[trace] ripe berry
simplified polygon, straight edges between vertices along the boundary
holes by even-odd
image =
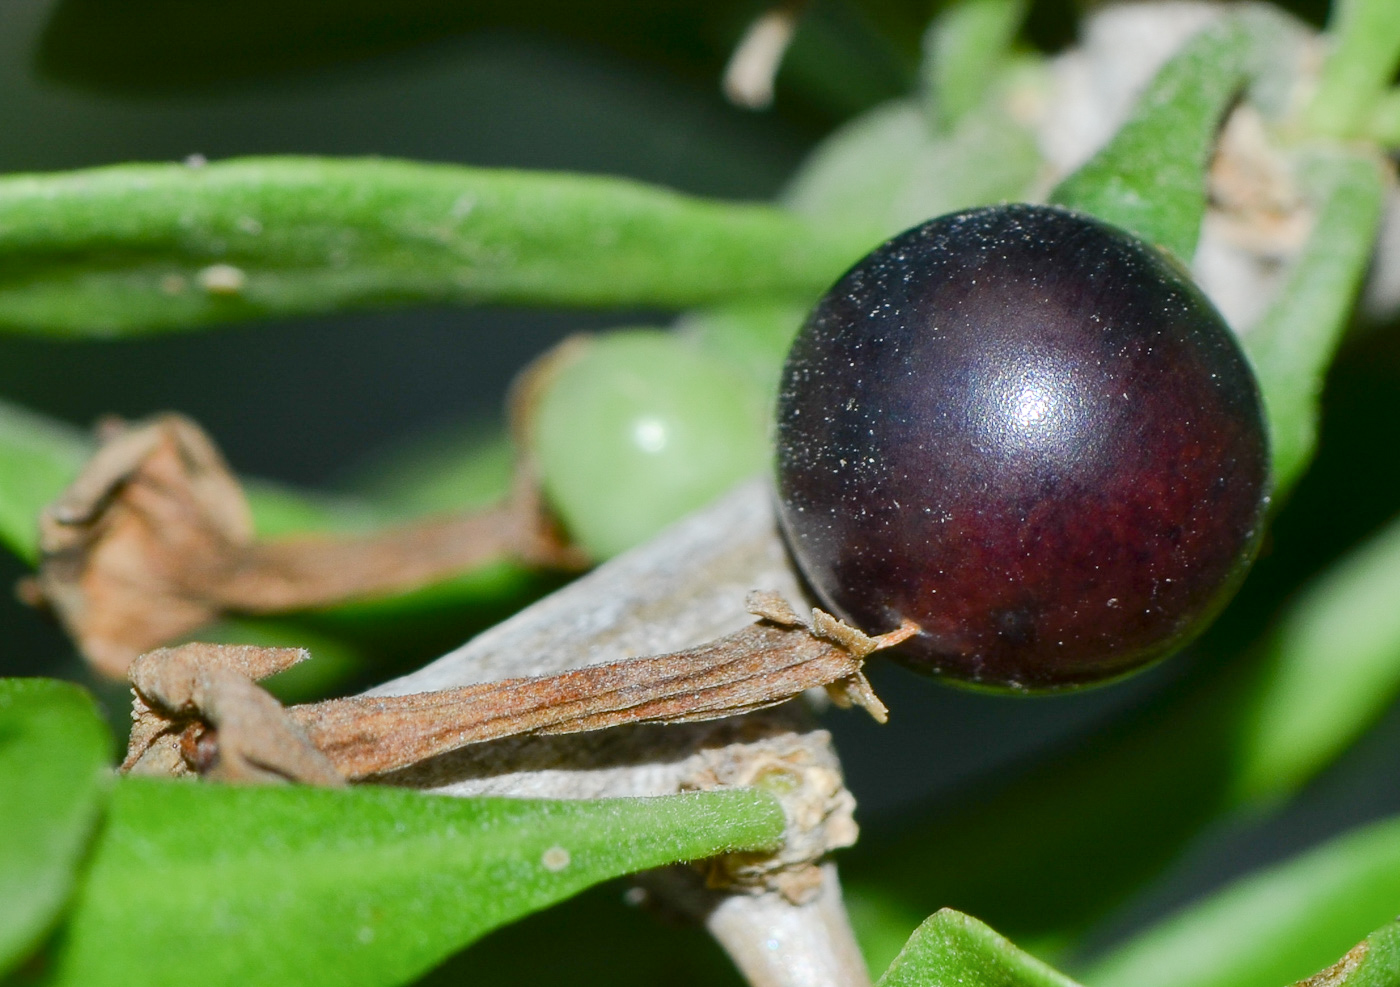
[[[899,656],[914,668],[990,689],[1045,690],[1095,683],[1127,673],[1180,647],[1206,625],[1236,588],[1256,552],[1268,499],[1268,451],[1258,389],[1230,330],[1188,276],[1160,253],[1113,227],[1059,209],[1014,204],[947,215],[897,236],[860,261],[818,302],[787,357],[777,411],[779,513],[796,561],[825,604],[869,633],[889,631],[907,617],[923,628]]]

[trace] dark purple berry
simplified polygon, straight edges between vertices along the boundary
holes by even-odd
[[[899,656],[914,668],[985,687],[1038,691],[1094,683],[1121,675],[1172,652],[1200,631],[1237,587],[1256,552],[1268,498],[1268,451],[1258,389],[1236,341],[1216,310],[1178,267],[1130,235],[1094,220],[1053,208],[1015,205],[947,215],[897,236],[860,261],[819,302],[788,354],[778,406],[778,483],[782,524],[800,568],[828,607],[871,634],[891,630],[907,617],[923,628]]]

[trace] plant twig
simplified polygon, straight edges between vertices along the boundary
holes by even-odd
[[[523,734],[542,735],[586,732],[626,724],[700,722],[772,707],[813,688],[827,687],[884,720],[887,713],[865,681],[861,666],[869,651],[897,643],[916,631],[912,626],[875,640],[861,635],[842,644],[823,634],[819,616],[810,629],[777,595],[763,595],[750,606],[766,620],[698,648],[659,656],[629,659],[546,676],[528,677],[405,696],[351,698],[295,707],[289,711],[318,749],[347,777],[360,778],[395,770],[469,744]]]
[[[643,876],[643,888],[704,924],[731,957],[750,984],[766,987],[806,987],[821,982],[822,971],[846,971],[845,987],[868,984],[863,959],[845,912],[836,867],[828,862],[818,869],[819,890],[799,906],[779,894],[740,895],[728,894],[704,887],[693,871],[678,867],[659,870]]]
[[[211,731],[190,764],[235,780],[260,780],[267,771],[291,780],[321,784],[384,774],[471,744],[514,736],[582,733],[626,724],[701,722],[772,707],[814,688],[825,688],[843,705],[861,705],[882,723],[887,713],[862,674],[863,661],[873,651],[900,643],[918,631],[912,623],[874,639],[816,609],[806,622],[776,593],[751,593],[749,609],[763,621],[699,647],[661,656],[629,659],[550,675],[517,678],[410,695],[353,697],[298,706],[285,711],[253,682],[306,657],[300,650],[193,644],[146,653],[132,664],[130,675],[144,717],[167,720],[165,730],[146,725],[134,738],[125,766],[142,769],[147,750],[166,733],[184,732],[197,722]]]

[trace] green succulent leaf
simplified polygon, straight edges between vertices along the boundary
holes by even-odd
[[[76,476],[92,451],[91,442],[79,430],[0,400],[0,542],[25,561],[33,564],[38,558],[38,520],[42,508],[57,497]]]
[[[1219,122],[1254,70],[1257,50],[1271,35],[1272,19],[1260,16],[1227,15],[1197,34],[1159,71],[1137,103],[1132,114],[1106,146],[1051,193],[1050,201],[1094,216],[1132,232],[1188,263],[1192,258],[1206,206],[1205,175]]]
[[[1224,810],[1241,683],[1229,682],[1190,683],[1120,726],[1095,732],[1090,741],[1052,751],[1029,767],[889,823],[870,822],[861,843],[844,858],[843,883],[859,903],[862,941],[879,945],[902,923],[906,934],[930,909],[946,905],[981,917],[1037,956],[1052,960],[1172,861],[1185,843]]]
[[[1393,149],[1400,145],[1400,90],[1391,90],[1378,99],[1367,123],[1366,133],[1385,147]]]
[[[381,452],[355,471],[349,485],[383,510],[408,517],[487,506],[509,493],[517,451],[499,423],[474,422],[438,429],[408,439]]]
[[[366,787],[337,791],[296,787],[243,788],[128,779],[119,783],[87,878],[53,956],[49,983],[87,987],[278,984],[371,987],[403,984],[491,929],[556,902],[604,879],[665,863],[772,845],[783,833],[783,813],[770,797],[748,791],[677,795],[663,798],[560,802],[501,799],[454,799],[395,789]]]
[[[1393,80],[1400,60],[1400,6],[1390,0],[1334,0],[1326,37],[1331,46],[1317,88],[1305,114],[1305,126],[1315,134],[1349,139],[1365,131],[1368,116],[1375,111],[1383,92]]]
[[[69,173],[0,177],[0,330],[67,336],[114,336],[270,316],[409,302],[684,306],[823,289],[866,245],[772,207],[701,200],[630,180],[569,174],[477,169],[388,159],[243,158],[209,165],[123,165]]]
[[[1296,981],[1331,963],[1369,930],[1391,920],[1400,901],[1400,819],[1391,819],[1352,832],[1279,865],[1244,878],[1215,895],[1162,922],[1096,962],[1080,978],[1091,987],[1271,987]],[[1395,962],[1393,933],[1384,933],[1373,972],[1380,972]],[[1394,980],[1367,978],[1354,983],[1394,984]]]
[[[10,971],[36,947],[70,897],[78,868],[107,792],[112,740],[91,696],[73,684],[46,679],[9,679],[0,679],[0,977]]]
[[[1078,987],[1076,983],[1022,950],[984,924],[965,914],[946,908],[934,914],[919,927],[879,981],[876,987]]]
[[[1273,304],[1243,341],[1258,377],[1270,426],[1276,496],[1287,492],[1306,469],[1316,445],[1317,419],[1325,374],[1351,316],[1352,307],[1370,258],[1384,202],[1384,188],[1380,163],[1367,155],[1336,150],[1316,150],[1303,162],[1302,177],[1318,206],[1314,230]]]
[[[818,146],[791,181],[782,198],[789,207],[825,225],[856,231],[867,247],[925,220],[960,209],[1023,199],[1029,195],[1042,164],[1033,136],[996,103],[966,117],[951,131],[937,135],[931,132],[924,112],[914,101],[897,101],[878,107],[843,127]]]
[[[1374,932],[1346,954],[1335,964],[1304,981],[1300,981],[1293,987],[1391,987],[1400,981],[1400,923],[1392,922]]]
[[[771,399],[777,392],[781,369],[793,339],[806,318],[812,304],[806,301],[771,300],[757,303],[739,303],[694,311],[681,317],[674,328],[677,333],[694,341],[702,351],[727,364],[753,384],[755,393]]]
[[[1400,595],[1400,524],[1393,524],[1326,571],[1291,603],[1280,625],[1266,643],[1267,663],[1257,687],[1249,694],[1250,715],[1241,734],[1236,775],[1239,797],[1250,802],[1281,797],[1296,790],[1347,747],[1386,709],[1400,690]]]
[[[924,40],[924,76],[930,119],[938,130],[953,128],[981,103],[995,80],[1026,13],[1028,0],[960,0],[943,9],[930,25]]]

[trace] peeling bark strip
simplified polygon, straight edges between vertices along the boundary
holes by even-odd
[[[500,557],[542,567],[578,569],[587,562],[578,551],[565,545],[541,507],[532,478],[523,469],[508,500],[479,512],[450,515],[362,536],[308,536],[256,542],[251,515],[241,487],[210,438],[191,420],[169,413],[131,426],[115,421],[104,425],[101,445],[80,476],[40,517],[40,571],[20,588],[29,603],[51,607],[88,660],[103,674],[120,679],[137,655],[191,633],[227,614],[271,614],[321,607],[349,600],[406,592]]]
[[[587,667],[551,676],[521,678],[397,697],[355,697],[290,708],[288,712],[312,742],[349,779],[390,772],[470,744],[512,736],[581,733],[629,723],[685,723],[716,719],[772,707],[815,687],[834,688],[844,700],[862,706],[883,723],[887,712],[863,677],[863,660],[872,650],[897,644],[917,631],[912,625],[875,640],[824,615],[809,628],[777,595],[755,594],[750,608],[766,620],[696,649]]]
[[[684,723],[723,718],[775,706],[815,687],[827,687],[841,700],[862,706],[883,723],[887,712],[863,677],[863,660],[873,651],[897,644],[918,631],[912,624],[873,639],[817,610],[808,625],[775,593],[754,593],[749,608],[764,620],[703,646],[675,653],[590,666],[554,675],[517,678],[439,691],[387,697],[361,696],[283,709],[251,682],[305,657],[302,651],[197,644],[149,653],[132,664],[131,677],[138,699],[137,724],[124,768],[140,771],[171,771],[170,748],[177,733],[186,736],[182,756],[186,768],[232,780],[267,781],[266,775],[321,784],[388,773],[468,745],[515,736],[580,733],[631,723]]]

